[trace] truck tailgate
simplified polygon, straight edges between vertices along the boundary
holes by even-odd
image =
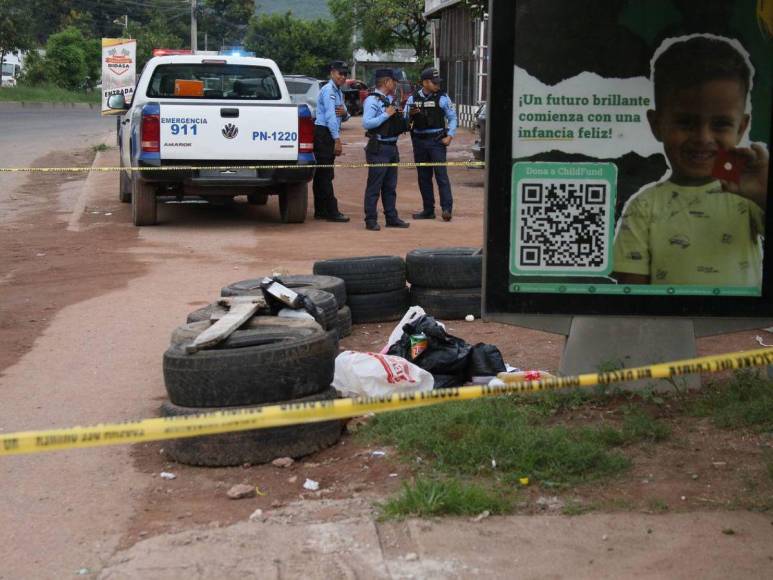
[[[298,154],[298,110],[296,106],[234,103],[198,103],[174,104],[161,102],[160,107],[160,151],[162,160],[221,160],[296,161]]]

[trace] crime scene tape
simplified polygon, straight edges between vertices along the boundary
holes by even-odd
[[[348,418],[366,414],[409,409],[454,401],[463,401],[508,394],[521,394],[569,388],[583,388],[635,380],[660,379],[698,373],[711,373],[773,364],[773,347],[750,351],[703,357],[628,369],[563,377],[553,377],[535,381],[514,382],[503,378],[504,386],[468,386],[417,393],[395,394],[383,397],[354,399],[341,399],[237,409],[197,415],[157,418],[127,422],[61,429],[11,433],[0,436],[0,456],[28,454],[49,451],[154,441],[292,425]]]
[[[327,168],[340,169],[383,168],[393,167],[404,168],[431,167],[485,167],[485,161],[463,161],[461,162],[407,162],[385,163],[345,163],[297,165],[299,164],[253,165],[193,166],[157,166],[129,167],[112,166],[100,167],[87,166],[81,167],[0,167],[0,174],[5,173],[85,173],[96,172],[100,173],[126,171],[130,172],[137,171],[141,172],[188,171],[274,170],[279,169],[323,169]]]

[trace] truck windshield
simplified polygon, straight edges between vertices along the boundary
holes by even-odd
[[[193,98],[233,100],[281,100],[281,92],[277,79],[269,67],[207,63],[187,63],[181,64],[160,65],[156,68],[151,78],[147,92],[147,97],[189,99]]]
[[[15,71],[14,64],[4,63],[2,65],[2,75],[5,76],[13,76]]]

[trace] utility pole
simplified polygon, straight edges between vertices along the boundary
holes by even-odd
[[[191,0],[191,50],[195,53],[197,50],[197,22],[196,18],[197,0]]]
[[[128,38],[128,16],[126,13],[122,18],[118,18],[113,21],[114,24],[122,25],[124,29],[124,38]]]

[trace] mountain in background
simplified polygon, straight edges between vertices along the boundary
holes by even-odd
[[[319,18],[329,18],[331,17],[326,0],[256,0],[256,12],[259,14],[284,13],[290,10],[295,17],[308,20],[313,20]]]

